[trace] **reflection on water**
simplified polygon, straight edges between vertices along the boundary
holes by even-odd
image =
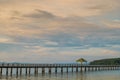
[[[92,72],[81,72],[75,73],[77,72],[71,73],[62,73],[54,74],[56,73],[52,74],[46,74],[32,75],[24,76],[26,75],[18,76],[17,78],[14,74],[12,77],[8,76],[10,77],[2,76],[0,79],[1,80],[120,80],[120,71],[114,70],[116,71],[102,71],[94,72],[96,71]]]

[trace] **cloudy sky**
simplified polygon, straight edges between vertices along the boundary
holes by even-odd
[[[96,59],[110,58],[115,57],[120,57],[120,4],[119,6],[120,0],[0,0],[0,61],[13,62],[28,62],[47,63],[68,62],[75,62],[75,60],[82,57],[89,61]]]

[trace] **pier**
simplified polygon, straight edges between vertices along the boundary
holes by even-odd
[[[95,71],[110,70],[118,70],[120,69],[120,65],[88,65],[72,64],[13,64],[7,63],[9,64],[0,64],[0,76],[4,75],[6,76],[11,76],[13,75],[13,71],[14,69],[15,73],[14,75],[19,76],[23,75],[21,74],[28,75],[32,75],[30,74],[38,75],[39,73],[44,74],[46,73],[46,69],[47,69],[47,73],[51,74],[52,73],[56,73],[57,75],[58,71],[60,73],[67,72],[65,73],[72,72],[81,72],[85,71],[83,72],[90,71]],[[34,72],[33,74],[31,71],[32,69]],[[3,73],[4,71],[4,74]]]

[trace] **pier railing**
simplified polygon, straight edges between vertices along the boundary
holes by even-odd
[[[32,67],[30,68],[39,67],[41,68],[42,67],[47,67],[45,68],[50,67],[54,67],[52,68],[57,67],[82,67],[80,66],[85,67],[114,67],[112,66],[120,67],[120,65],[96,65],[82,64],[83,65],[79,64],[24,64],[14,63],[16,64],[12,63],[2,63],[1,65],[0,63],[0,68],[5,68],[6,67],[10,68],[11,67],[15,68],[20,67]]]

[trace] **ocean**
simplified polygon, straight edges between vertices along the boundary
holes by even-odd
[[[94,71],[80,72],[73,72],[65,73],[67,72],[61,73],[56,73],[58,74],[53,73],[49,74],[48,73],[44,74],[40,74],[36,75],[32,74],[27,76],[25,75],[20,76],[16,77],[14,74],[12,77],[8,76],[9,77],[4,76],[0,77],[0,80],[120,80],[120,70],[106,70],[104,71]]]

